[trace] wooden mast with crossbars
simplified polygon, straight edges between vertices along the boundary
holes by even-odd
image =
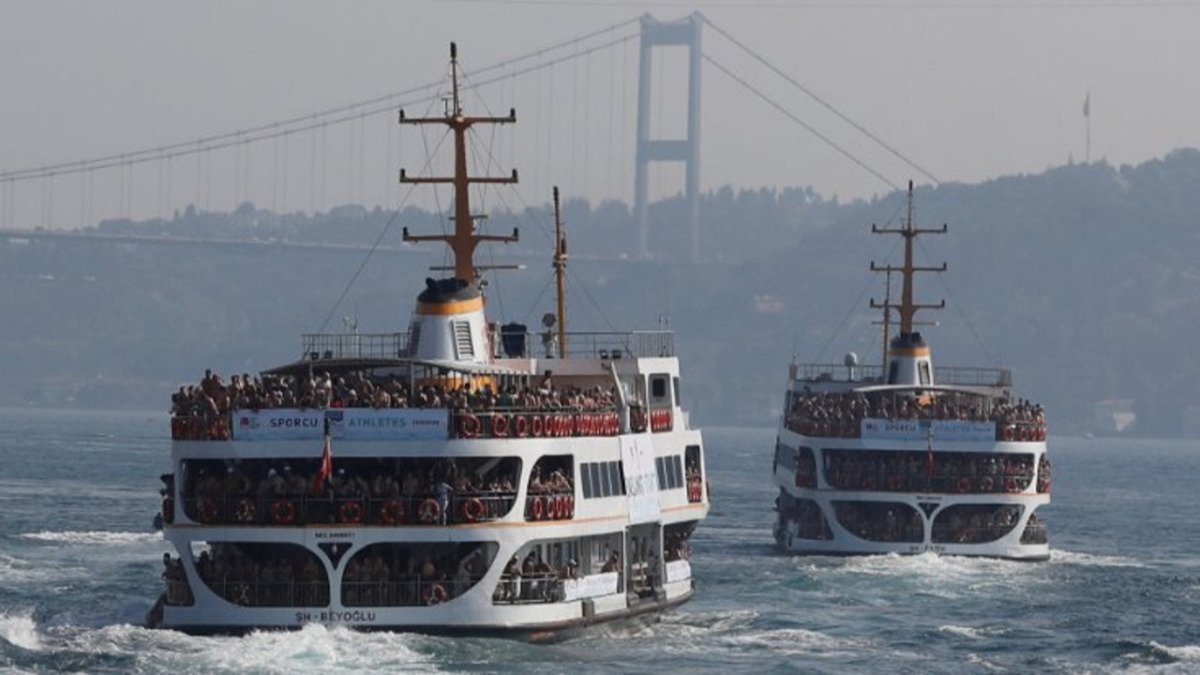
[[[567,259],[567,247],[561,215],[559,193],[559,189],[556,185],[553,189],[553,194],[555,225],[555,251],[553,262],[556,280],[556,296],[557,326],[560,358],[567,358],[567,344],[565,282]]]
[[[920,234],[945,234],[948,228],[945,224],[935,229],[922,229],[915,225],[913,200],[914,196],[913,183],[909,181],[907,199],[907,217],[903,227],[896,229],[880,228],[876,225],[872,224],[872,232],[876,234],[899,234],[905,239],[904,264],[900,267],[889,265],[878,266],[873,260],[870,265],[870,270],[874,272],[882,272],[889,275],[894,272],[900,272],[902,279],[901,301],[898,305],[893,303],[889,294],[882,303],[871,299],[871,308],[882,309],[886,312],[897,310],[900,321],[899,339],[908,341],[913,334],[914,316],[919,309],[941,309],[945,307],[945,299],[936,304],[919,304],[914,301],[914,277],[917,272],[933,272],[938,273],[946,271],[947,267],[945,262],[935,267],[916,266],[913,262],[913,243]]]
[[[511,109],[508,117],[472,116],[464,115],[460,98],[459,69],[456,44],[452,42],[450,46],[450,56],[452,83],[452,96],[447,102],[445,114],[439,117],[409,118],[400,109],[398,121],[402,124],[444,124],[452,131],[454,139],[454,175],[450,177],[409,177],[402,168],[399,179],[401,183],[435,183],[452,184],[454,188],[454,233],[439,235],[412,235],[404,227],[403,240],[407,242],[434,241],[445,241],[454,255],[453,276],[477,288],[480,284],[479,272],[484,268],[474,265],[474,253],[479,243],[484,241],[517,242],[520,234],[515,227],[512,235],[486,235],[477,233],[475,221],[482,217],[471,213],[469,191],[470,184],[512,184],[518,182],[518,172],[514,169],[510,177],[470,176],[468,172],[467,132],[476,124],[511,124],[516,122],[515,109]]]

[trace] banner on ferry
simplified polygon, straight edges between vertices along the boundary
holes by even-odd
[[[891,420],[875,418],[864,418],[861,423],[861,435],[863,439],[899,440],[906,441],[925,441],[932,434],[933,440],[981,442],[995,440],[995,424],[991,422],[962,420]]]
[[[564,595],[564,600],[569,601],[615,594],[618,592],[619,574],[615,572],[591,575],[575,579],[567,579],[563,581]]]
[[[444,409],[362,409],[276,409],[253,411],[249,409],[233,413],[233,437],[237,440],[319,440],[323,438],[325,419],[330,420],[331,434],[335,439],[352,440],[419,440],[448,438],[448,411]]]
[[[654,449],[651,439],[647,435],[621,436],[622,467],[626,486],[626,492],[630,525],[657,521],[661,519],[661,513],[658,495],[657,474],[654,459]]]

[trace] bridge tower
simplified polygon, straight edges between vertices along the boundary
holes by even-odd
[[[700,89],[701,77],[701,28],[705,19],[698,11],[684,18],[671,22],[661,22],[648,13],[640,18],[641,27],[637,116],[637,141],[635,159],[634,211],[639,226],[640,240],[640,254],[649,256],[648,231],[648,165],[654,161],[684,162],[686,166],[685,192],[689,207],[691,235],[691,258],[695,263],[699,258]],[[652,55],[654,48],[663,46],[686,46],[688,50],[688,96],[686,137],[682,139],[650,139],[650,113],[652,74]]]

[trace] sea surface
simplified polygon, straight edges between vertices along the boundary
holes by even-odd
[[[888,555],[842,559],[778,555],[772,550],[772,429],[710,429],[705,434],[714,504],[692,542],[698,596],[682,608],[649,623],[603,626],[579,638],[545,646],[500,639],[468,639],[351,631],[314,625],[293,633],[260,633],[241,638],[202,638],[138,627],[159,591],[160,557],[167,547],[150,529],[160,474],[168,469],[168,424],[165,415],[17,410],[0,410],[0,672],[331,672],[378,671],[567,672],[840,672],[1147,671],[1200,672],[1200,444],[1174,441],[1050,438],[1055,467],[1054,503],[1046,512],[1055,553],[1047,564]]]

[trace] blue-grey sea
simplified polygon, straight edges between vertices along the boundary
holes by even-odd
[[[260,633],[241,638],[201,638],[141,628],[139,622],[159,591],[160,556],[166,547],[150,530],[159,474],[168,468],[167,418],[156,414],[0,410],[0,671],[171,672],[517,671],[522,672],[788,672],[1200,671],[1200,448],[1195,442],[1051,437],[1055,468],[1054,504],[1045,514],[1052,530],[1053,557],[1045,564],[919,556],[834,559],[777,555],[772,548],[772,429],[711,429],[704,433],[715,505],[693,540],[698,596],[682,608],[647,624],[606,626],[558,644],[357,632],[313,626],[291,633]]]

